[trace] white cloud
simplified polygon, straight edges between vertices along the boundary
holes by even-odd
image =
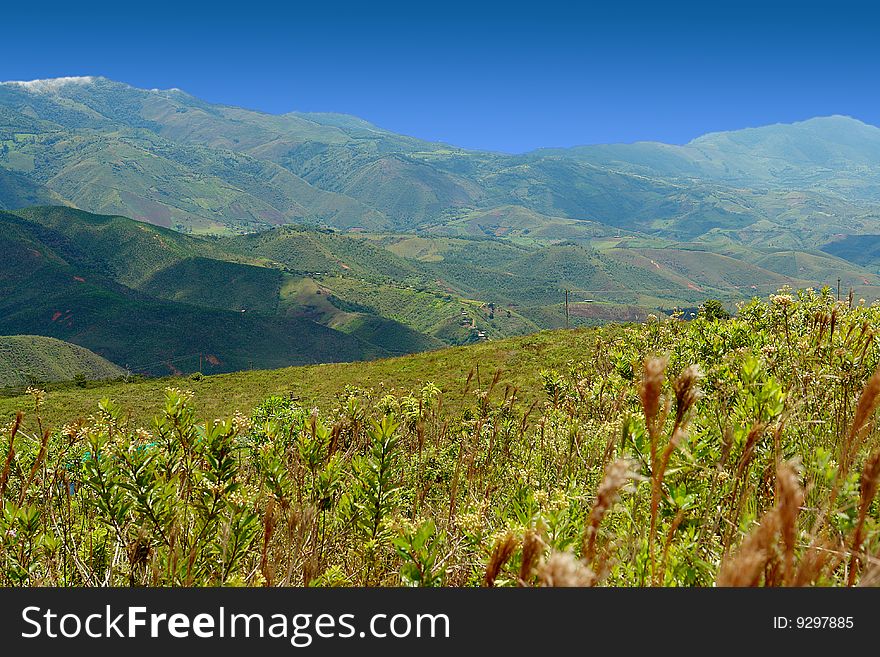
[[[1,84],[13,85],[22,87],[30,91],[40,93],[49,93],[56,92],[65,85],[85,85],[93,83],[96,79],[94,76],[77,76],[75,77],[63,77],[48,79],[40,79],[28,81],[12,81],[4,82]]]

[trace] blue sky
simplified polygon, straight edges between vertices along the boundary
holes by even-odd
[[[880,125],[880,21],[868,3],[840,0],[833,3],[792,2],[638,3],[564,3],[554,0],[525,4],[481,2],[403,3],[384,2],[268,3],[257,0],[226,6],[196,2],[106,3],[85,1],[73,3],[13,3],[3,9],[4,30],[0,45],[0,79],[29,79],[73,75],[102,75],[145,88],[178,87],[207,100],[278,113],[289,111],[333,111],[354,114],[397,132],[474,148],[519,152],[539,147],[648,140],[682,143],[706,132],[797,120],[819,115],[846,114]]]

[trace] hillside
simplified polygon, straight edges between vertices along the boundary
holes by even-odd
[[[81,345],[136,373],[160,375],[198,371],[210,373],[311,363],[363,360],[520,335],[565,325],[564,290],[570,290],[570,323],[576,326],[626,319],[635,320],[675,307],[696,307],[706,298],[719,298],[727,305],[783,287],[834,287],[839,277],[844,288],[869,301],[880,297],[880,278],[871,270],[826,253],[751,247],[719,240],[703,243],[681,242],[631,234],[593,236],[547,243],[507,237],[385,233],[343,233],[326,227],[284,226],[254,234],[219,238],[193,236],[119,216],[98,215],[58,206],[30,208],[0,215],[0,242],[7,256],[0,265],[0,332],[44,335]]]
[[[237,410],[247,414],[265,398],[272,395],[293,396],[305,407],[334,408],[346,388],[373,389],[379,394],[418,389],[431,382],[442,390],[446,403],[454,407],[470,401],[464,386],[472,368],[474,385],[479,381],[484,385],[501,371],[497,386],[517,387],[519,397],[525,404],[538,399],[542,393],[542,385],[535,373],[544,368],[563,367],[567,361],[589,352],[596,335],[592,329],[576,329],[568,331],[546,331],[525,336],[366,362],[301,366],[272,370],[249,371],[207,376],[197,380],[169,377],[104,384],[94,382],[87,389],[72,387],[50,390],[42,406],[44,416],[53,423],[61,424],[93,413],[99,399],[111,398],[138,422],[149,423],[168,386],[191,390],[198,413],[211,417],[219,417]],[[0,397],[0,421],[12,416],[15,410],[31,405],[28,396],[22,391],[17,395]]]
[[[264,366],[333,358],[359,359],[517,335],[564,324],[563,290],[569,289],[580,309],[569,318],[577,324],[638,317],[673,307],[694,307],[707,298],[719,298],[728,306],[778,288],[840,286],[869,301],[880,297],[880,261],[872,255],[871,235],[880,234],[880,175],[876,166],[880,129],[843,116],[708,135],[681,146],[647,143],[544,149],[519,155],[478,152],[401,136],[351,116],[328,114],[268,114],[206,102],[178,90],[143,90],[100,77],[0,84],[0,203],[45,232],[35,238],[68,266],[89,272],[88,282],[124,292],[108,316],[92,313],[86,332],[60,331],[44,322],[45,309],[8,323],[7,329],[73,340],[154,374],[197,369],[207,353],[225,369],[255,366],[241,338],[231,347],[198,317],[196,308],[211,312],[211,324],[270,334],[256,352],[256,361]],[[121,308],[150,301],[149,315],[186,318],[184,325],[198,324],[197,337],[172,339],[169,350],[141,344],[151,355],[144,358],[101,328],[109,317],[142,315],[144,308],[122,312]],[[41,203],[73,206],[99,215],[63,207],[27,209]],[[319,348],[325,339],[345,346]]]
[[[415,264],[388,251],[374,246],[369,242],[338,234],[333,231],[300,226],[288,226],[249,235],[217,240],[217,245],[228,252],[250,257],[271,264],[280,264],[286,272],[302,275],[344,275],[350,277],[364,278],[375,282],[390,281],[398,283],[425,282],[429,272]]]
[[[23,174],[0,167],[0,210],[10,210],[35,205],[47,205],[58,202],[60,199],[43,186],[33,182]]]
[[[0,166],[21,173],[79,208],[107,214],[121,214],[165,226],[198,231],[238,230],[298,221],[326,222],[341,226],[374,226],[388,222],[383,214],[352,197],[315,186],[277,162],[300,145],[350,143],[356,140],[345,129],[294,115],[272,116],[224,106],[213,106],[178,91],[146,91],[100,78],[73,78],[39,84],[0,84]],[[408,140],[387,134],[388,142],[405,146]]]
[[[874,182],[880,173],[880,129],[850,117],[836,115],[816,118],[790,124],[778,124],[703,135],[681,146],[649,142],[575,147],[571,149],[544,149],[538,153],[570,157],[593,164],[649,175],[660,175],[673,178],[713,180],[739,185],[771,184],[788,190],[825,189],[853,198],[876,201],[878,197]]]
[[[117,214],[191,233],[244,233],[290,223],[306,223],[360,231],[429,231],[436,234],[503,237],[528,242],[568,241],[632,231],[686,242],[712,235],[745,244],[814,250],[841,234],[878,233],[880,129],[846,117],[824,117],[801,122],[706,135],[682,146],[648,143],[587,146],[568,149],[544,149],[520,155],[472,151],[395,134],[351,116],[297,113],[274,115],[205,102],[179,90],[146,90],[98,77],[0,83],[0,207],[15,208],[51,201],[103,214]]]
[[[348,361],[414,352],[478,340],[480,333],[495,338],[535,331],[539,327],[508,311],[496,319],[485,302],[470,299],[434,280],[436,274],[417,261],[400,257],[364,238],[340,235],[326,229],[287,227],[254,235],[228,239],[202,239],[118,216],[96,215],[71,208],[45,207],[0,214],[0,242],[8,255],[0,267],[0,309],[4,310],[0,325],[5,333],[29,333],[52,336],[90,348],[135,372],[154,375],[201,370],[208,373],[313,362]]]
[[[519,335],[565,325],[565,289],[570,296],[569,322],[579,326],[642,317],[676,307],[694,308],[707,298],[719,298],[727,307],[787,285],[795,288],[840,286],[869,302],[880,297],[880,278],[870,239],[880,231],[880,199],[874,197],[879,129],[842,116],[705,136],[681,147],[648,143],[541,150],[520,155],[477,152],[400,136],[349,116],[293,113],[279,116],[208,103],[180,91],[143,90],[99,77],[0,84],[0,207],[18,208],[0,219],[0,240],[10,254],[3,266],[0,331],[51,336],[80,345],[134,371],[154,375],[202,370],[208,373],[316,362],[362,360]]]
[[[20,335],[18,336],[0,336],[0,388],[68,381],[80,378],[84,380],[97,380],[117,378],[125,374],[123,369],[87,349],[55,339],[40,336]]]
[[[362,235],[400,256],[415,260],[446,285],[462,293],[509,306],[517,312],[533,315],[542,308],[560,303],[563,289],[570,289],[582,297],[613,304],[637,305],[649,313],[661,306],[692,305],[710,296],[733,302],[770,292],[783,286],[820,288],[835,285],[838,277],[844,287],[863,287],[867,301],[880,297],[880,278],[873,270],[822,252],[755,247],[723,241],[685,242],[633,235],[605,235],[540,245],[515,239],[439,237],[428,235],[383,235]],[[539,323],[541,327],[559,325]]]
[[[66,233],[12,214],[0,213],[0,247],[6,255],[0,263],[0,334],[32,334],[45,335],[81,345],[134,372],[156,374],[202,370],[211,372],[327,361],[354,360],[382,355],[387,352],[349,335],[304,318],[280,318],[238,308],[207,307],[186,303],[190,281],[178,278],[174,290],[164,285],[162,293],[177,300],[151,296],[114,278],[114,270],[92,250],[83,248],[90,240],[78,244]],[[227,305],[234,296],[228,291],[216,295],[217,305]],[[222,277],[213,281],[215,288],[222,281],[229,285],[229,271],[221,268]],[[139,231],[138,224],[129,221],[129,230]],[[252,282],[245,276],[241,283],[247,288]]]
[[[880,264],[880,235],[872,234],[846,236],[823,246],[822,250],[830,254],[862,266],[870,266],[876,269]]]

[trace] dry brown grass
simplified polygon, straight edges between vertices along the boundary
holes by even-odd
[[[590,587],[596,583],[596,576],[590,568],[582,561],[569,552],[554,551],[547,560],[538,570],[539,586],[552,587]]]
[[[496,580],[504,566],[514,554],[517,548],[517,541],[514,532],[509,532],[505,535],[497,539],[494,545],[484,573],[483,584],[486,587],[494,587]]]
[[[595,556],[596,541],[600,524],[608,511],[617,499],[622,489],[637,476],[633,463],[626,459],[618,459],[608,466],[603,479],[598,489],[596,501],[589,514],[583,538],[583,558],[588,563],[592,563]]]
[[[797,536],[797,522],[805,496],[795,467],[789,463],[781,463],[777,469],[776,482],[776,505],[764,515],[760,522],[744,540],[737,552],[723,560],[716,583],[719,587],[756,587],[764,580],[765,585],[782,585],[795,582],[795,547]]]

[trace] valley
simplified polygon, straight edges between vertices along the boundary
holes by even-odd
[[[527,244],[497,237],[434,236],[427,234],[345,232],[325,227],[285,226],[242,236],[199,237],[116,216],[99,215],[59,206],[30,208],[0,213],[0,244],[7,255],[0,267],[0,335],[42,334],[88,348],[134,375],[205,374],[326,362],[367,360],[526,334],[565,326],[565,290],[569,290],[569,324],[582,327],[609,321],[642,321],[649,315],[698,306],[706,298],[718,298],[731,308],[739,301],[768,294],[784,286],[821,288],[841,277],[844,288],[871,302],[880,294],[880,278],[869,269],[825,253],[729,247],[712,251],[701,245],[635,236]],[[52,380],[31,372],[32,384]]]

